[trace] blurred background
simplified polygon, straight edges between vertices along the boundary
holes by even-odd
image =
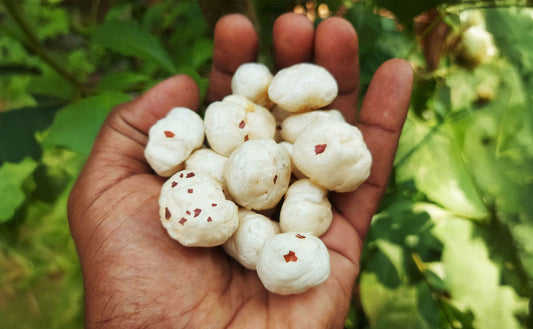
[[[459,1],[437,0],[332,0],[326,1],[210,0],[0,0],[0,328],[83,328],[83,290],[79,264],[66,219],[66,202],[72,185],[91,148],[92,142],[107,113],[117,104],[128,101],[170,75],[183,72],[192,76],[205,94],[213,46],[213,25],[222,14],[239,11],[252,19],[261,38],[259,61],[273,68],[271,56],[271,28],[275,18],[288,10],[304,14],[316,24],[330,16],[342,16],[351,22],[359,34],[362,96],[378,64],[396,56],[409,60],[416,72],[410,112],[401,137],[391,183],[366,239],[360,275],[345,328],[533,328],[530,299],[533,286],[533,4],[530,0]]]

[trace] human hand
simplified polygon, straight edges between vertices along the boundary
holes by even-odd
[[[340,109],[347,120],[360,128],[374,159],[370,178],[353,193],[331,194],[331,201],[335,210],[332,225],[322,239],[330,251],[331,274],[324,283],[302,294],[285,296],[272,294],[265,290],[254,271],[246,270],[223,252],[222,248],[185,248],[169,237],[160,223],[158,212],[158,196],[164,179],[153,174],[144,157],[148,129],[172,108],[179,106],[197,109],[200,103],[198,88],[192,79],[183,75],[172,77],[159,84],[134,101],[121,105],[114,109],[105,122],[95,142],[92,152],[71,193],[68,210],[71,231],[77,247],[82,268],[85,288],[85,312],[87,328],[129,328],[146,327],[177,328],[271,328],[342,328],[347,314],[355,280],[358,274],[362,243],[372,218],[385,191],[410,98],[413,77],[410,65],[402,60],[389,60],[377,70],[369,87],[356,121],[359,73],[357,36],[351,25],[343,19],[331,18],[324,21],[315,29],[304,16],[285,14],[276,21],[273,31],[274,57],[278,69],[301,62],[314,62],[327,68],[335,77],[339,85],[339,95],[330,108]],[[250,22],[242,16],[232,15],[221,19],[216,27],[213,63],[207,101],[212,102],[230,93],[231,75],[241,63],[256,61],[258,40]]]

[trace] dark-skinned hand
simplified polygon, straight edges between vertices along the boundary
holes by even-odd
[[[143,154],[149,128],[173,107],[181,106],[196,110],[200,104],[199,90],[192,79],[184,75],[174,76],[160,83],[135,100],[117,107],[111,112],[100,130],[89,158],[72,191],[68,207],[70,227],[79,255],[84,278],[86,328],[342,328],[348,311],[355,281],[358,274],[362,242],[387,185],[401,129],[408,109],[413,81],[412,69],[406,61],[395,59],[383,63],[375,73],[358,113],[359,72],[357,35],[350,23],[341,18],[329,18],[320,23],[316,29],[303,15],[285,14],[278,18],[273,27],[274,58],[277,69],[301,62],[313,62],[326,68],[335,76],[339,86],[339,95],[329,107],[341,110],[347,120],[359,127],[373,156],[373,163],[370,178],[354,192],[330,195],[335,212],[331,228],[321,238],[330,251],[331,273],[324,283],[302,294],[283,296],[266,292],[255,271],[246,270],[223,252],[222,248],[188,248],[171,239],[161,225],[158,213],[158,196],[164,179],[156,176],[148,165]],[[213,102],[230,93],[231,75],[241,63],[256,61],[258,38],[251,23],[243,16],[232,15],[221,18],[215,29],[213,62],[206,102]]]

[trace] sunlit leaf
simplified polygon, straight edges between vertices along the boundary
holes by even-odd
[[[61,146],[83,154],[88,154],[92,147],[93,142],[105,118],[114,106],[131,100],[130,96],[125,94],[113,92],[109,92],[101,95],[88,98],[72,104],[65,107],[59,111],[51,127],[48,135],[43,142],[46,147]]]
[[[135,22],[130,20],[126,21],[113,20],[107,21],[94,30],[92,36],[94,41],[99,43],[110,49],[127,56],[133,56],[145,60],[155,62],[168,72],[172,74],[176,72],[176,68],[170,57],[157,38],[144,28]]]
[[[401,147],[402,163],[397,163],[397,181],[402,182],[413,180],[418,188],[426,194],[428,198],[440,204],[457,214],[465,217],[479,219],[486,218],[487,212],[470,174],[465,168],[453,136],[449,131],[449,127],[445,125],[431,131],[416,119],[408,119],[401,140]]]
[[[11,163],[7,162],[0,166],[0,194],[2,198],[0,202],[0,223],[4,222],[12,218],[15,212],[25,199],[25,194],[22,188],[24,182],[33,172],[37,166],[37,162],[36,162],[30,158],[25,158],[21,163]]]
[[[470,221],[451,216],[448,216],[435,227],[435,233],[444,244],[444,249],[442,258],[445,274],[445,282],[453,298],[452,303],[461,310],[466,312],[470,310],[474,315],[474,327],[478,328],[495,329],[505,328],[512,329],[521,327],[515,315],[527,313],[527,299],[518,297],[512,287],[500,285],[500,274],[497,267],[489,258],[487,247],[485,243],[478,235],[474,224]]]
[[[432,299],[431,294],[423,283],[412,286],[403,285],[395,289],[391,289],[383,285],[375,274],[366,272],[361,275],[360,284],[360,292],[362,304],[372,328],[379,329],[384,329],[425,328],[429,329],[438,327],[438,306]],[[420,308],[425,309],[422,314]]]

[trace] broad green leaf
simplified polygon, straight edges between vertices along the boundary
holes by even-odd
[[[131,96],[120,93],[111,92],[100,95],[87,98],[65,107],[58,112],[47,136],[43,142],[44,146],[48,147],[59,146],[65,147],[73,151],[85,154],[90,152],[92,145],[101,125],[109,112],[117,105],[131,100]]]
[[[103,76],[99,82],[95,89],[100,92],[111,91],[124,91],[134,87],[138,85],[148,81],[150,79],[146,75],[127,71],[125,72],[111,73]]]
[[[528,8],[515,8],[511,9],[498,9],[486,11],[487,28],[493,35],[500,52],[507,57],[513,62],[524,72],[532,73],[533,69],[533,36],[530,32],[533,28],[533,21],[531,18],[531,10]]]
[[[41,154],[41,149],[35,138],[35,133],[48,127],[51,123],[56,112],[59,107],[58,105],[48,106],[42,106],[36,107],[28,107],[4,112],[0,112],[0,165],[6,161],[13,162],[20,162],[24,157],[29,156],[36,160]]]
[[[93,40],[102,45],[123,55],[136,57],[148,61],[155,62],[169,73],[172,74],[176,73],[176,68],[170,57],[157,38],[153,36],[150,32],[135,22],[130,20],[127,21],[114,20],[107,21],[95,29],[92,34]]]
[[[32,95],[36,95],[57,98],[61,100],[68,101],[73,100],[76,91],[74,86],[67,81],[60,75],[49,67],[44,66],[43,69],[43,74],[38,76],[32,76],[28,86],[28,90]]]
[[[471,221],[448,215],[441,219],[434,230],[436,235],[444,244],[442,260],[445,273],[444,279],[452,297],[451,303],[464,312],[471,311],[475,316],[473,324],[475,328],[494,329],[507,328],[505,329],[521,328],[516,316],[527,314],[527,299],[518,297],[512,287],[500,285],[500,274],[497,266],[490,259],[486,243],[480,238],[475,226]]]
[[[200,38],[195,41],[193,46],[192,53],[192,64],[194,68],[199,68],[211,59],[213,51],[213,40],[205,38]]]
[[[369,7],[363,2],[354,2],[353,7],[348,10],[344,17],[351,22],[358,33],[359,49],[359,55],[363,56],[368,52],[374,48],[375,40],[382,34],[381,17],[378,15]]]
[[[387,257],[394,267],[397,273],[398,277],[402,280],[404,280],[406,276],[405,266],[404,251],[401,246],[395,244],[388,241],[384,239],[378,239],[373,242],[379,250]]]
[[[22,188],[25,181],[33,172],[37,166],[37,162],[36,162],[30,158],[25,158],[21,163],[11,163],[7,162],[0,166],[0,194],[2,198],[0,202],[0,223],[7,221],[12,218],[15,212],[24,201],[26,197]]]
[[[475,219],[481,219],[486,218],[487,212],[470,174],[466,169],[463,163],[460,152],[447,124],[442,125],[430,132],[430,129],[417,120],[409,118],[406,123],[400,141],[400,154],[403,158],[402,162],[396,164],[396,178],[398,183],[413,181],[420,190],[426,194],[429,199],[442,205],[456,214],[462,216]]]
[[[362,272],[360,280],[360,295],[363,308],[372,328],[375,329],[402,329],[406,328],[427,329],[439,327],[438,322],[438,307],[427,288],[423,283],[411,286],[403,285],[394,289],[390,289],[382,284],[375,273]]]

